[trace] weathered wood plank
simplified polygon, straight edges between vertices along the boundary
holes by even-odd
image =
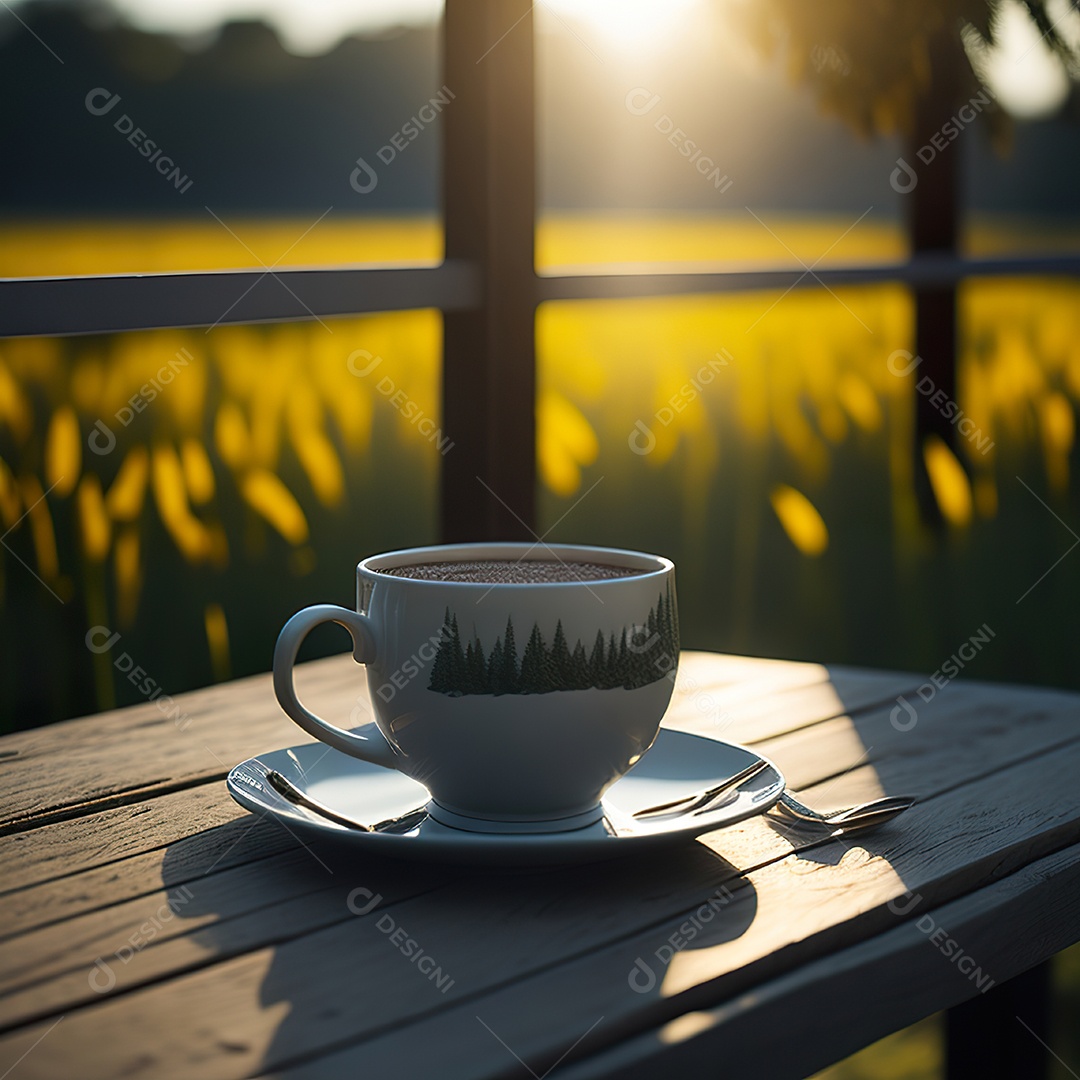
[[[3,897],[12,892],[61,877],[68,877],[165,847],[197,832],[210,830],[237,820],[248,820],[250,816],[230,799],[222,799],[222,784],[211,783],[146,800],[136,804],[109,809],[81,818],[61,821],[32,830],[0,837],[0,864],[4,869],[0,892],[0,913],[4,912]],[[0,921],[0,933],[6,932]]]
[[[941,903],[1080,836],[1080,808],[1055,798],[1058,789],[1080,764],[1080,745],[1073,743],[1060,751],[1000,772],[922,804],[860,847],[835,842],[755,871],[724,913],[725,941],[703,939],[703,948],[682,954],[664,975],[665,997],[632,995],[625,982],[637,956],[650,955],[734,870],[702,852],[672,854],[654,863],[508,877],[472,875],[465,882],[401,904],[393,916],[440,964],[456,984],[442,996],[393,948],[373,917],[350,919],[316,933],[73,1012],[34,1054],[43,1070],[57,1067],[68,1047],[85,1046],[92,1033],[141,1030],[160,1014],[176,1018],[176,1031],[156,1032],[154,1044],[135,1047],[117,1037],[98,1039],[105,1055],[101,1061],[80,1061],[85,1076],[132,1070],[159,1076],[197,1067],[208,1075],[240,1075],[254,1068],[273,1068],[334,1046],[342,1038],[366,1037],[408,1018],[415,1024],[461,997],[501,988],[491,1001],[501,1020],[505,1000],[517,1000],[522,1053],[558,1056],[581,1031],[581,1001],[601,1006],[605,1031],[638,1030],[722,997],[882,928],[887,903],[911,887],[923,892],[929,904]],[[47,1028],[35,1023],[0,1042],[12,1058]],[[730,830],[713,835],[708,844],[729,853]],[[225,1060],[213,1048],[231,1038],[240,1049]],[[433,1043],[401,1034],[411,1053]],[[290,1000],[288,1022],[268,1002]],[[858,788],[858,774],[876,774],[868,765],[842,780]],[[358,874],[356,884],[379,891],[382,887]],[[768,829],[760,820],[746,826]]]
[[[97,906],[152,892],[153,859],[124,863],[125,856],[160,849],[182,837],[225,822],[249,819],[224,794],[219,779],[209,785],[148,799],[137,804],[109,809],[86,817],[42,825],[32,830],[0,838],[0,857],[9,868],[5,893],[56,877],[70,878],[55,890],[30,891],[27,895],[5,900],[0,892],[0,916],[9,934],[74,915]],[[818,698],[803,702],[788,698],[784,711],[786,718],[818,718]],[[726,676],[727,663],[697,665],[698,673],[691,686],[705,685],[702,666]],[[763,662],[734,658],[733,666],[736,671],[761,668]],[[116,867],[89,878],[78,877],[79,871],[118,863]],[[806,677],[816,665],[793,665],[800,678]],[[204,854],[208,866],[219,856],[213,848]],[[748,696],[747,684],[735,682],[740,694]],[[283,836],[276,836],[277,850],[287,846]],[[109,883],[116,881],[120,883],[110,896]],[[776,663],[767,661],[764,666],[772,670]],[[247,844],[237,854],[251,850]],[[793,681],[788,675],[780,683]]]
[[[932,794],[981,775],[1001,762],[1044,751],[1076,736],[1073,699],[1050,698],[1058,708],[1033,708],[1023,715],[1016,699],[1028,699],[1022,691],[1002,695],[1000,688],[972,685],[961,694],[943,695],[926,713],[924,725],[911,731],[897,731],[890,722],[889,710],[876,710],[859,719],[839,718],[767,742],[760,748],[780,763],[797,789],[810,788],[812,801],[823,806],[840,805],[879,795],[884,788]],[[183,860],[173,857],[166,875],[159,867],[162,852],[105,869],[106,878],[78,874],[0,901],[4,922],[24,932],[7,946],[0,946],[0,965],[61,972],[83,971],[102,950],[96,943],[110,932],[121,938],[111,910],[100,911],[102,893],[117,876],[125,891],[116,898],[139,897],[123,908],[131,929],[152,918],[167,898],[162,878],[173,888],[188,883],[200,890],[203,871],[219,857],[222,847],[211,833],[198,833],[172,851],[186,853]],[[783,835],[752,821],[705,840],[743,869],[788,856],[803,837]],[[67,1008],[88,997],[86,982],[68,978],[59,985],[47,984],[0,1008],[5,1023],[15,1023],[51,1008]],[[124,986],[159,977],[164,954],[154,953],[154,964],[142,959],[124,970]],[[288,848],[292,839],[268,823],[259,823],[257,835]],[[310,892],[324,887],[314,855],[299,861],[311,871]],[[849,773],[839,785],[827,779],[869,757],[874,767]],[[180,946],[169,950],[178,971],[190,966],[192,959]],[[254,910],[265,904],[262,889],[253,889],[249,903]],[[220,956],[240,951],[232,941],[220,941]],[[245,844],[248,859],[258,856],[258,844]],[[938,739],[938,730],[946,731],[948,739]],[[46,923],[40,932],[25,931]],[[81,915],[69,925],[61,920]],[[168,798],[191,798],[190,792]]]
[[[167,847],[157,847],[92,869],[25,888],[0,897],[0,939],[23,936],[30,929],[57,923],[139,897],[149,898],[155,907],[160,903],[163,881],[171,887],[199,879],[212,872],[280,855],[297,847],[297,840],[276,823],[258,818],[239,810],[226,824],[205,830],[189,820],[191,832]],[[168,874],[163,878],[163,863],[168,859]],[[223,799],[221,806],[223,816],[229,811]]]
[[[1080,847],[1073,846],[1034,862],[1007,878],[935,910],[928,921],[917,908],[910,919],[872,939],[799,968],[717,1008],[685,1014],[659,1029],[631,1037],[616,1047],[558,1072],[559,1080],[598,1080],[603,1077],[644,1078],[677,1075],[703,1075],[721,1059],[727,1072],[749,1075],[761,1071],[761,1047],[768,1047],[769,1076],[781,1080],[805,1077],[890,1033],[981,992],[971,977],[983,969],[996,985],[1033,967],[1032,941],[1038,941],[1038,952],[1050,956],[1080,940]],[[1001,926],[1014,920],[1016,910],[1024,910],[1025,934],[1002,934]],[[977,965],[965,976],[956,965],[966,953]],[[844,1016],[844,1023],[821,1023],[822,1015]],[[936,944],[930,940],[939,927],[946,931]],[[940,947],[952,948],[952,957],[946,957]]]
[[[141,1006],[142,998],[158,996],[176,986],[181,1003],[192,989],[219,975],[241,995],[258,1001],[261,992],[250,974],[269,953],[275,981],[286,996],[296,992],[288,965],[280,981],[277,953],[301,956],[312,941],[336,980],[351,941],[350,927],[361,920],[341,910],[341,886],[318,884],[312,870],[318,870],[305,852],[259,858],[267,849],[267,823],[244,825],[254,835],[249,847],[242,840],[232,851],[218,841],[221,864],[199,887],[197,894],[218,899],[199,915],[190,908],[189,923],[179,914],[146,949],[140,949],[122,971],[129,980],[122,988],[145,984],[147,988],[100,1000],[87,994],[87,970],[78,966],[100,947],[115,939],[114,950],[127,939],[121,931],[130,916],[133,931],[147,911],[159,910],[166,891],[161,887],[202,877],[206,851],[224,834],[234,843],[239,818],[217,782],[148,800],[153,828],[138,830],[138,821],[129,819],[125,827],[125,806],[103,811],[79,820],[37,826],[32,831],[0,839],[0,844],[46,836],[39,862],[34,845],[8,849],[19,854],[21,919],[44,919],[48,926],[11,943],[26,950],[33,973],[29,981],[10,980],[8,1002],[16,1019],[74,1006],[69,1020]],[[832,671],[816,666],[731,659],[730,665],[691,655],[682,666],[683,681],[668,722],[687,728],[715,733],[716,716],[726,709],[731,727],[722,734],[751,741],[757,733],[761,750],[780,762],[795,787],[802,787],[850,767],[867,751],[873,767],[861,767],[840,780],[820,785],[813,801],[820,806],[873,794],[884,784],[892,792],[904,787],[926,792],[942,789],[943,776],[955,784],[980,772],[989,773],[1003,762],[1068,743],[1077,729],[1077,698],[1055,693],[956,685],[921,711],[915,730],[900,731],[888,722],[889,706],[859,712],[873,702],[886,701],[916,685],[912,676]],[[541,909],[542,917],[555,905],[573,912],[573,899],[586,889],[590,897],[589,912],[560,924],[556,955],[566,963],[610,948],[613,936],[640,935],[650,919],[654,924],[678,918],[735,873],[704,853],[707,847],[726,852],[740,868],[759,867],[758,875],[777,865],[776,860],[791,851],[791,842],[758,820],[709,837],[695,852],[672,853],[673,861],[625,868],[658,883],[635,916],[619,916],[626,898],[642,891],[639,879],[606,892],[592,880],[594,872],[602,884],[619,866],[501,880],[503,908],[489,911],[498,935],[510,936],[504,910],[527,912],[547,894]],[[453,937],[453,956],[461,949],[466,964],[471,953],[494,953],[484,957],[487,994],[491,985],[513,978],[528,983],[540,965],[545,941],[526,938],[492,950],[482,935],[484,906],[443,887],[429,898],[443,906],[443,930],[433,933],[440,946],[444,938]],[[289,1063],[276,1035],[272,1008],[257,1011],[247,1020],[252,1033],[244,1068],[259,1067],[259,1062]],[[314,692],[325,691],[339,708],[352,702],[363,681],[347,657],[310,665],[312,669],[340,666],[340,678],[313,679]],[[178,831],[194,830],[189,841],[161,840],[168,815],[156,809],[169,799],[176,806],[213,789],[222,801],[208,798],[201,823],[196,812]],[[412,1015],[406,986],[374,951],[376,970],[386,970],[389,1000],[380,1003],[391,1017]],[[372,1026],[322,1023],[322,1040],[313,1052],[326,1053],[345,1029],[347,1039],[367,1038],[388,1022],[385,1018]],[[208,1041],[194,1049],[212,1073],[214,1032],[220,1043],[229,1039],[230,1024],[210,1014],[202,1025]],[[115,836],[97,849],[75,839],[79,825],[91,836],[98,822]],[[606,924],[593,910],[590,899],[599,891],[617,915],[628,921]],[[421,915],[421,925],[434,918],[422,895],[391,909]],[[465,913],[467,941],[457,942],[457,926],[447,934],[445,911]],[[398,883],[401,866],[375,870],[388,897]],[[264,740],[236,757],[257,752],[267,744],[262,721],[252,723],[246,737]],[[700,708],[701,697],[716,685],[720,704],[715,716]],[[220,774],[195,770],[180,782],[202,784]],[[728,977],[731,971],[694,981],[683,994]],[[302,741],[303,735],[278,715],[288,734],[280,742]],[[16,1040],[26,1033],[47,1031],[50,1020],[28,1027],[10,1037]],[[73,873],[56,873],[67,852],[74,854]],[[847,718],[825,719],[847,703],[857,715]],[[441,995],[430,1010],[433,1019],[442,1010],[451,1013]],[[244,883],[252,865],[260,867],[255,888]],[[810,938],[841,931],[844,921],[817,931]],[[116,742],[129,749],[135,739],[130,729]],[[1055,833],[1035,833],[1033,851]],[[225,819],[218,830],[205,827],[219,812]],[[197,994],[193,1017],[203,1016],[203,998]],[[959,777],[953,768],[961,751],[965,765]],[[261,1058],[256,1050],[259,1040],[271,1040]],[[747,671],[767,672],[763,678],[747,679]],[[66,950],[59,935],[66,935],[74,946]],[[89,730],[100,718],[79,722]],[[90,804],[68,804],[85,813]],[[376,931],[375,943],[391,949]],[[165,869],[162,843],[171,862]],[[485,880],[484,875],[469,875],[469,881]],[[109,844],[119,842],[116,859]],[[341,952],[331,944],[340,935]],[[244,870],[223,869],[250,863]],[[845,894],[858,891],[849,882]],[[370,940],[360,954],[371,952]]]
[[[911,694],[921,681],[920,676],[903,673],[880,673],[848,668],[828,668],[823,679],[806,682],[801,680],[785,686],[773,680],[765,691],[756,684],[713,687],[707,679],[707,670],[698,665],[689,666],[680,679],[664,722],[666,726],[749,745],[844,714],[852,715],[887,702],[892,706],[898,694]]]
[[[282,943],[353,917],[350,907],[365,904],[367,897],[353,894],[355,867],[326,850],[313,861],[312,854],[299,848],[279,856],[211,874],[192,883],[90,913],[79,920],[0,943],[0,1031],[31,1018],[56,1014],[107,993],[123,992],[258,949]],[[437,889],[460,876],[453,868],[392,864],[369,859],[366,869],[381,881],[381,908],[390,909],[399,901]],[[25,963],[27,951],[34,953],[33,964]]]

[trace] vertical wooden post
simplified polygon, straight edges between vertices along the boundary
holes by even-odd
[[[535,525],[535,296],[534,243],[535,191],[533,16],[531,0],[446,0],[443,37],[445,86],[456,96],[444,112],[443,197],[447,259],[469,259],[481,269],[484,299],[479,310],[445,313],[441,426],[454,444],[442,461],[441,526],[443,540],[530,539]]]
[[[1052,1036],[1049,1030],[1051,983],[1051,961],[1047,961],[977,997],[946,1011],[946,1078],[956,1080],[977,1077],[981,1080],[1043,1080],[1050,1075],[1050,1059],[1045,1047]]]
[[[954,255],[957,247],[959,210],[960,144],[948,144],[927,164],[919,163],[918,150],[931,144],[958,105],[957,65],[964,61],[952,26],[945,24],[937,28],[930,40],[931,85],[918,98],[908,159],[918,171],[918,182],[910,196],[909,231],[913,255]],[[914,290],[916,353],[923,359],[915,374],[916,382],[927,378],[951,400],[956,400],[956,371],[957,349],[955,284],[918,287]],[[931,401],[931,394],[916,392],[915,479],[920,505],[927,521],[942,522],[927,476],[922,451],[925,436],[936,433],[950,448],[958,445],[955,428]]]

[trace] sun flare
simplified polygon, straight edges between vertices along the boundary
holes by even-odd
[[[603,43],[632,50],[644,46],[653,46],[675,32],[690,19],[701,0],[597,0],[547,0],[546,6],[558,17],[580,22]]]

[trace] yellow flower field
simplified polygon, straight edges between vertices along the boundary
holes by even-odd
[[[398,493],[380,512],[382,532],[407,542],[431,540],[439,449],[425,433],[438,423],[441,323],[437,312],[421,311],[289,325],[141,332],[99,337],[0,341],[0,518],[7,533],[0,566],[1,620],[13,627],[13,581],[30,570],[41,582],[19,579],[18,596],[77,601],[82,623],[137,630],[146,618],[142,589],[157,567],[184,567],[185,580],[214,583],[197,602],[199,670],[218,678],[252,665],[235,641],[246,632],[236,576],[258,560],[293,579],[343,574],[368,543],[373,478],[394,469]],[[912,346],[912,299],[900,285],[838,290],[550,304],[539,311],[538,457],[544,519],[552,522],[586,496],[558,534],[674,547],[690,585],[715,568],[714,550],[753,579],[761,537],[784,536],[787,562],[828,565],[838,536],[865,527],[863,499],[846,491],[853,475],[885,500],[872,523],[884,540],[918,559],[928,543],[916,500],[911,429],[914,379],[894,375],[889,357]],[[1080,375],[1080,285],[1064,280],[966,282],[960,300],[959,406],[992,447],[987,454],[960,440],[962,462],[939,440],[921,447],[934,496],[951,531],[958,537],[997,514],[1018,453],[1038,456],[1041,476],[1027,478],[1060,506],[1068,500]],[[669,216],[651,219],[562,217],[545,219],[537,236],[540,267],[594,265],[605,260],[766,263],[819,258],[844,230],[835,220],[730,223]],[[0,273],[106,272],[253,265],[250,255],[212,219],[204,226],[106,223],[9,228]],[[418,219],[320,225],[287,253],[283,265],[401,260],[432,263],[441,256],[441,234],[434,220]],[[841,239],[827,259],[874,261],[903,257],[902,237],[893,227],[868,223]],[[301,222],[231,224],[260,260],[273,264],[305,228]],[[634,500],[653,491],[669,540],[640,527]],[[730,610],[747,614],[757,601],[746,583],[734,588]],[[114,701],[111,671],[97,664],[97,704]],[[402,389],[416,408],[411,418],[389,401],[380,383]],[[706,617],[684,588],[684,621],[692,628]],[[380,361],[368,375],[349,360],[357,355]]]

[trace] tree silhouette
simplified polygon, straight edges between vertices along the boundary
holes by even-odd
[[[519,670],[514,633],[511,619],[508,616],[504,640],[504,649],[501,669],[495,693],[514,693],[518,691],[519,681]]]
[[[466,679],[464,692],[476,694],[488,692],[487,673],[487,667],[482,646],[478,637],[469,643],[465,655]]]
[[[519,666],[512,620],[508,618],[504,636],[497,637],[488,656],[476,632],[463,650],[457,619],[447,608],[428,688],[451,696],[488,694],[537,693],[612,688],[636,689],[661,679],[672,665],[665,657],[677,655],[678,638],[672,594],[669,587],[666,598],[660,593],[656,605],[648,612],[644,624],[620,629],[618,640],[612,631],[606,644],[602,630],[598,630],[590,653],[579,638],[571,649],[561,621],[557,621],[550,648],[546,645],[538,623],[534,623]]]
[[[604,667],[603,688],[608,689],[613,688],[619,685],[618,647],[614,633],[610,633]]]
[[[442,693],[451,693],[453,689],[453,683],[449,648],[447,646],[452,633],[450,612],[448,606],[445,612],[444,623],[441,629],[439,644],[432,666],[429,682],[429,689]]]
[[[580,640],[576,644],[571,660],[571,669],[570,684],[572,689],[588,689],[591,685],[591,680],[589,668],[589,663],[584,646]]]
[[[548,667],[548,677],[553,680],[559,686],[572,686],[573,680],[572,659],[560,619],[557,624],[551,648]]]
[[[600,688],[604,685],[604,674],[606,669],[605,660],[605,649],[603,632],[598,629],[592,651],[589,657],[588,666],[591,687]]]
[[[615,686],[625,686],[629,679],[631,670],[627,631],[625,627],[622,631],[619,647]]]
[[[533,629],[524,651],[522,659],[519,683],[519,691],[523,693],[543,693],[548,689],[547,684],[545,659],[546,649],[538,625],[534,623]]]
[[[783,55],[791,77],[811,88],[823,110],[841,118],[862,135],[904,133],[912,136],[919,124],[920,98],[939,97],[946,116],[979,90],[986,52],[999,42],[1001,0],[911,0],[880,5],[872,15],[864,0],[829,0],[811,5],[802,0],[757,0],[738,9],[748,37],[765,55]],[[1080,68],[1080,53],[1074,36],[1076,12],[1067,17],[1049,0],[1020,0],[1042,38],[1074,76]]]
[[[486,681],[487,692],[498,694],[502,692],[500,688],[502,669],[504,661],[502,638],[497,638],[487,662]]]
[[[664,654],[670,658],[669,667],[677,660],[679,649],[679,638],[676,612],[674,602],[674,598],[668,585],[666,599],[664,595],[658,597],[656,622],[662,645]]]
[[[458,626],[455,613],[451,620],[450,637],[448,644],[449,652],[449,665],[451,693],[456,694],[465,693],[464,688],[467,684],[468,674]]]

